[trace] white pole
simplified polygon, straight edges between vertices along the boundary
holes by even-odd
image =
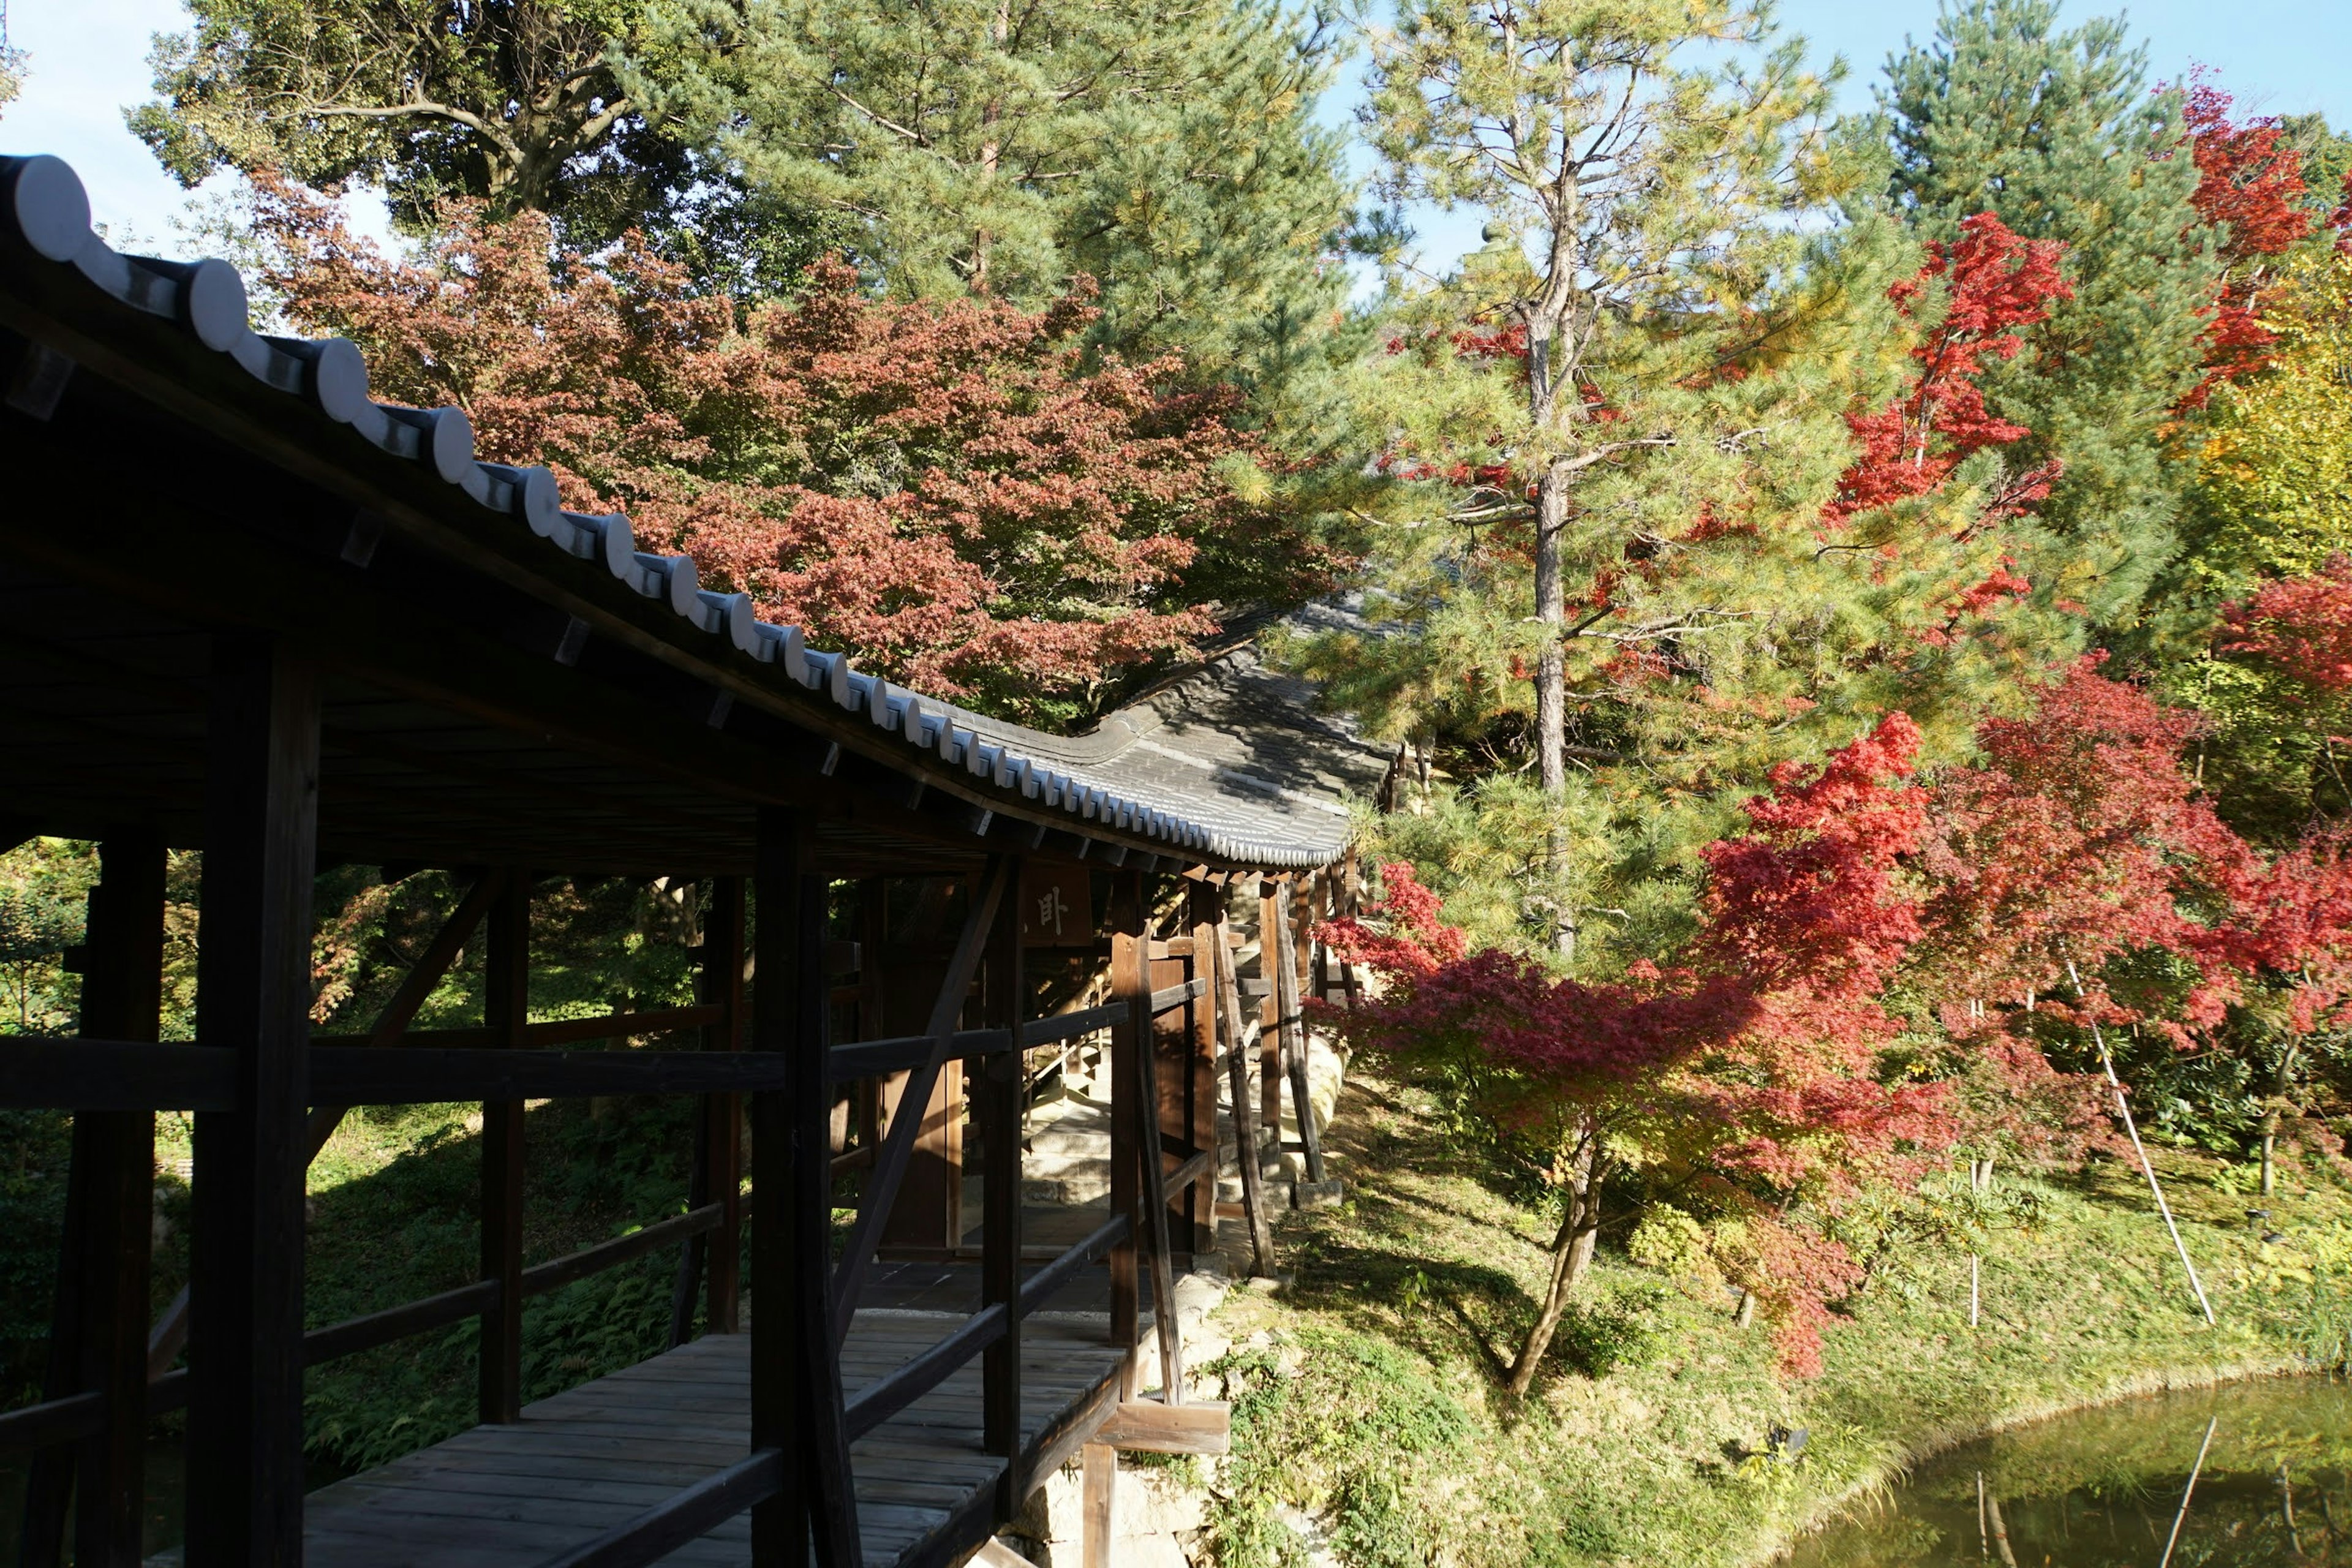
[[[2210,1419],[2177,1513],[2158,1568],[2168,1568],[2183,1525],[2191,1496],[2218,1424],[2218,1415]]]
[[[2095,1019],[2090,1026],[2121,1118],[2194,1293],[2209,1326],[2216,1324],[2217,1320],[2181,1237],[2129,1110],[2126,1094],[2117,1076],[2098,1025]],[[2067,962],[2067,971],[2080,1001],[2084,997],[2083,987],[2072,959]]]

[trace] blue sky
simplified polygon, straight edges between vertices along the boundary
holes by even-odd
[[[182,26],[179,0],[15,0],[6,6],[12,41],[31,56],[25,94],[0,114],[0,152],[51,152],[72,162],[91,191],[95,216],[115,236],[158,248],[174,248],[172,221],[187,198],[122,126],[121,109],[146,97],[149,79],[144,61],[151,35]],[[2141,0],[2125,9],[2135,37],[2148,42],[2156,75],[2179,79],[2195,63],[2210,64],[2250,110],[2285,113],[2321,110],[2336,125],[2352,125],[2352,0]],[[1934,0],[1782,0],[1782,24],[1808,37],[1817,53],[1843,54],[1853,70],[1845,95],[1850,106],[1865,106],[1885,57],[1909,35],[1927,37],[1935,26]],[[1421,219],[1429,259],[1436,262],[1475,235],[1475,221],[1450,222],[1433,215]],[[2066,15],[2076,19],[2116,7],[2068,0]]]

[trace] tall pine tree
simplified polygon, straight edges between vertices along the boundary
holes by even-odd
[[[2161,460],[2164,429],[2198,382],[2216,274],[2207,233],[2192,203],[2199,172],[2187,153],[2179,93],[2148,91],[2145,47],[2131,47],[2121,21],[2100,19],[2059,31],[2057,0],[1946,0],[1935,38],[1890,58],[1880,99],[1882,127],[1894,154],[1891,196],[1925,238],[1951,241],[1969,215],[1990,211],[2021,237],[2063,241],[2073,294],[2032,335],[2031,349],[1990,377],[1992,409],[2030,430],[2029,453],[2065,465],[2042,513],[2064,542],[2063,557],[2032,563],[2107,625],[2126,625],[2175,545],[2179,482]]]
[[[1093,274],[1101,286],[1098,340],[1133,357],[1181,347],[1195,373],[1250,383],[1282,374],[1302,328],[1344,306],[1346,274],[1328,263],[1352,221],[1355,194],[1342,173],[1340,141],[1311,118],[1332,60],[1329,29],[1273,0],[1223,0],[1202,6],[1128,10],[1070,0],[961,0],[913,8],[866,0],[660,0],[650,67],[632,80],[658,110],[719,147],[757,184],[797,203],[839,213],[856,226],[860,260],[900,294],[942,298],[969,292],[1030,303],[1058,298],[1074,272]]]

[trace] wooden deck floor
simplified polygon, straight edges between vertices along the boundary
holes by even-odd
[[[319,1568],[522,1568],[583,1542],[746,1455],[749,1444],[748,1335],[714,1335],[527,1407],[520,1425],[479,1427],[310,1495],[305,1511],[306,1562]],[[1001,1461],[982,1451],[979,1363],[975,1361],[852,1447],[866,1568],[935,1560],[944,1547],[975,1545],[988,1521]],[[1055,1465],[1111,1407],[1121,1353],[1106,1345],[1102,1319],[1030,1318],[1023,1333],[1024,1442],[1032,1456]],[[910,1359],[961,1321],[946,1315],[859,1311],[844,1353],[844,1380],[850,1394]],[[750,1562],[750,1515],[743,1514],[664,1561],[700,1568],[740,1568]]]

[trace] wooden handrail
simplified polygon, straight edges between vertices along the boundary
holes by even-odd
[[[911,1036],[836,1045],[827,1048],[827,1071],[831,1081],[849,1081],[920,1068],[929,1060],[937,1043],[931,1037]],[[952,1036],[945,1058],[950,1060],[981,1057],[1013,1048],[1013,1034],[1005,1028],[961,1030]]]
[[[32,1037],[0,1037],[0,1108],[104,1110],[227,1110],[236,1109],[236,1053],[183,1042],[151,1042]]]
[[[762,1448],[692,1485],[584,1543],[542,1560],[536,1568],[641,1568],[702,1537],[720,1524],[775,1494],[782,1487],[786,1474],[784,1452],[777,1448]]]
[[[790,1077],[788,1064],[751,1053],[676,1050],[635,1052],[545,1051],[424,1047],[387,1050],[345,1047],[320,1047],[309,1055],[312,1096],[325,1103],[386,1104],[586,1098],[609,1095],[749,1092],[782,1089]]]
[[[0,1413],[0,1452],[15,1449],[37,1448],[76,1440],[102,1431],[105,1422],[105,1398],[100,1393],[87,1392]]]
[[[1129,1010],[1126,1003],[1106,1005],[1071,1013],[1048,1016],[1025,1022],[1019,1027],[1024,1048],[1055,1044],[1103,1030],[1125,1020]]]
[[[306,1332],[302,1343],[305,1368],[464,1321],[491,1308],[499,1298],[498,1281],[488,1279]],[[720,1205],[712,1204],[524,1270],[521,1289],[525,1298],[544,1294],[689,1237],[717,1228],[724,1213]],[[187,1398],[185,1368],[166,1373],[149,1384],[148,1412],[151,1416],[181,1407]],[[0,1434],[7,1418],[0,1417]]]
[[[1207,977],[1196,977],[1183,983],[1151,993],[1150,999],[1150,1011],[1155,1015],[1171,1010],[1209,993]]]
[[[1081,1268],[1098,1259],[1131,1233],[1131,1220],[1126,1214],[1118,1214],[1022,1283],[1019,1300],[1020,1315],[1026,1317],[1034,1311]]]
[[[726,1014],[723,1005],[706,1004],[667,1008],[623,1011],[569,1019],[545,1020],[526,1025],[520,1043],[528,1048],[545,1048],[583,1042],[669,1033],[721,1023]],[[395,1048],[491,1046],[501,1040],[500,1031],[487,1027],[406,1030],[390,1042]],[[313,1035],[313,1047],[340,1047],[383,1043],[365,1034]]]
[[[1011,1319],[1003,1303],[984,1307],[948,1336],[847,1400],[845,1419],[853,1442],[930,1391],[1004,1334]]]
[[[714,1203],[524,1270],[521,1288],[526,1298],[549,1292],[689,1237],[717,1228],[723,1215],[723,1205]]]

